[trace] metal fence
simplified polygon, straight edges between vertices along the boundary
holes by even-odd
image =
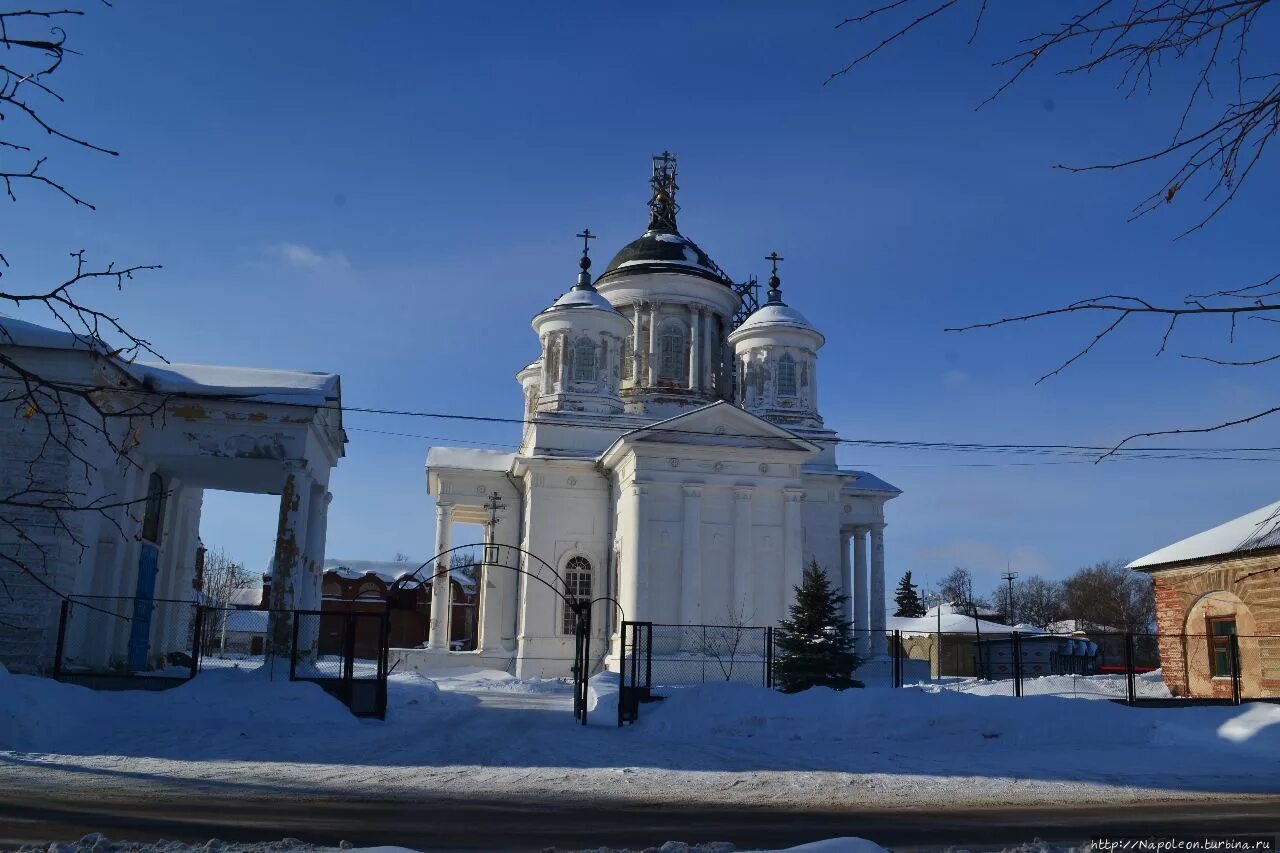
[[[56,679],[101,689],[162,689],[183,683],[201,672],[220,670],[265,670],[272,676],[314,682],[346,704],[358,716],[385,716],[389,623],[386,611],[341,613],[297,610],[275,611],[222,608],[182,600],[76,596],[62,602],[52,673]]]
[[[1099,631],[1073,633],[954,631],[917,632],[853,630],[854,645],[861,662],[852,676],[866,687],[909,687],[983,695],[1052,696],[1108,700],[1134,705],[1238,704],[1244,701],[1280,701],[1280,635],[1181,634]],[[625,621],[621,634],[619,724],[637,720],[641,705],[661,697],[662,688],[726,681],[773,686],[774,664],[784,653],[777,647],[780,632],[768,627],[677,625]]]

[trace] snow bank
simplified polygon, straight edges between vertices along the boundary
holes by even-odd
[[[1125,675],[1094,675],[1088,676],[1054,675],[1023,679],[1023,696],[1053,696],[1063,698],[1096,699],[1124,699],[1129,694]],[[933,681],[912,685],[929,692],[951,691],[981,696],[1013,696],[1014,686],[1012,680],[989,680],[970,677]],[[1164,682],[1160,670],[1136,675],[1136,688],[1139,698],[1167,698],[1173,697]]]
[[[750,738],[759,741],[809,742],[830,750],[870,751],[887,742],[910,745],[912,752],[988,750],[1067,750],[1086,745],[1092,749],[1127,749],[1157,745],[1229,748],[1246,745],[1252,757],[1270,753],[1280,760],[1280,705],[1256,705],[1246,714],[1230,708],[1133,709],[1110,702],[1064,703],[1054,696],[994,697],[949,691],[857,689],[839,692],[820,687],[789,695],[759,687],[724,683],[666,690],[666,701],[645,706],[639,723],[655,735],[695,735],[710,738]]]

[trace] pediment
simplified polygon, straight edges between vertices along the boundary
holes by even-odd
[[[624,434],[605,452],[604,457],[611,456],[619,447],[630,446],[637,449],[645,445],[677,445],[711,447],[764,449],[813,453],[821,450],[817,445],[759,417],[726,402],[718,402]]]

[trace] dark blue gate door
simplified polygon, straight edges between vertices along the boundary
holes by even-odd
[[[141,671],[146,669],[149,646],[152,615],[155,606],[154,599],[156,578],[158,569],[158,547],[148,542],[142,542],[138,577],[128,649],[128,666],[131,671]]]

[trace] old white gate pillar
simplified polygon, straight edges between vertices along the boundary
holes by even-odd
[[[281,494],[277,533],[272,569],[269,604],[268,641],[271,655],[286,656],[292,651],[294,610],[305,607],[308,582],[304,565],[312,485],[306,471],[302,466],[290,463],[286,468]],[[315,621],[318,632],[318,617]]]
[[[428,642],[428,648],[446,650],[450,649],[449,636],[449,626],[451,591],[449,567],[452,555],[444,554],[432,569],[433,573]],[[437,553],[442,553],[451,549],[451,531],[454,507],[452,503],[438,500],[436,506],[436,525],[435,532]]]

